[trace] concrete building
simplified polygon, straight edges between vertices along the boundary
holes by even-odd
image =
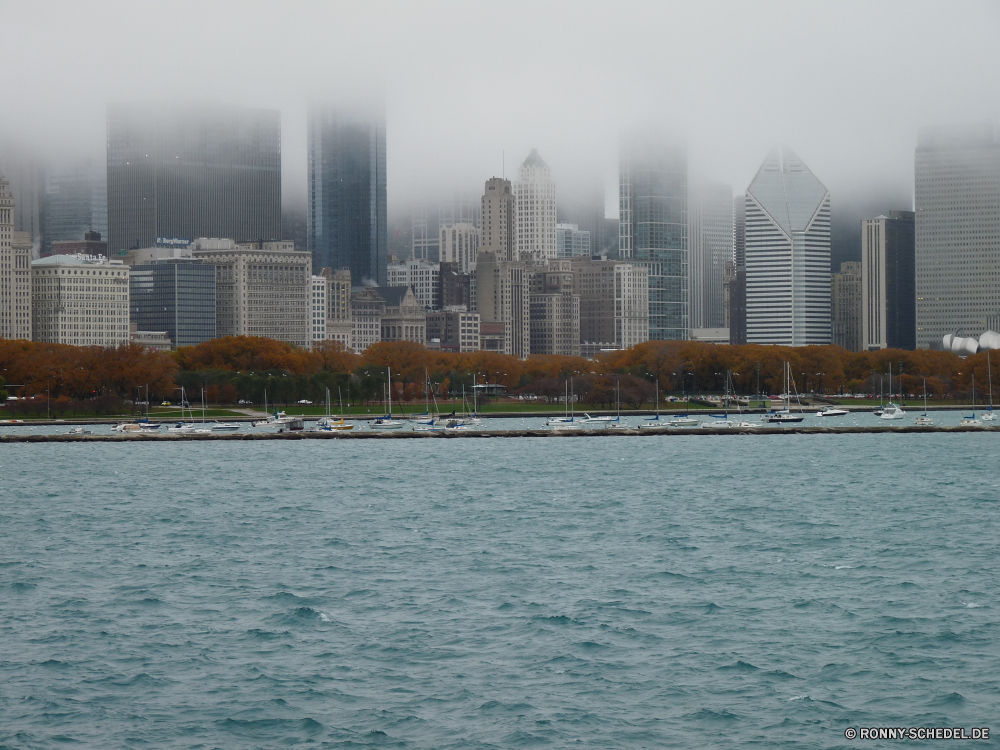
[[[604,349],[625,349],[649,340],[649,295],[648,266],[613,260],[595,261],[588,257],[576,257],[572,261],[576,292],[580,298],[580,342],[584,345],[597,345]]]
[[[312,275],[310,284],[311,290],[310,296],[311,308],[311,342],[312,346],[327,339],[327,278],[322,275]]]
[[[34,261],[31,266],[32,310],[32,339],[38,342],[64,344],[79,346],[120,346],[130,340],[129,309],[129,269],[121,262],[103,257],[78,256],[52,256]]]
[[[335,272],[331,269],[325,268],[320,272],[325,281],[326,319],[325,325],[326,339],[340,342],[347,349],[353,349],[353,331],[351,302],[352,294],[351,274],[349,269],[341,269]]]
[[[357,109],[313,106],[308,114],[307,155],[308,162],[307,229],[308,248],[316,268],[349,268],[355,282],[385,285],[388,248],[388,230],[386,180],[386,135],[385,114],[382,107],[367,107]]]
[[[491,251],[479,252],[475,277],[475,294],[476,310],[481,316],[481,333],[484,329],[492,333],[493,328],[486,328],[487,323],[503,324],[502,353],[524,358],[531,354],[530,301],[530,281],[532,272],[526,264],[522,263],[498,261],[496,254]],[[499,339],[491,338],[491,342]]]
[[[746,206],[746,194],[741,194],[733,197],[733,255],[732,259],[737,269],[745,268],[746,260],[745,226]]]
[[[861,302],[861,337],[859,345],[862,350],[875,350],[885,348],[916,349],[916,279],[915,256],[915,213],[907,211],[891,211],[890,215],[862,221]]]
[[[129,339],[130,343],[140,345],[154,351],[168,352],[172,350],[173,345],[167,331],[144,331],[140,330],[137,324],[131,322],[130,327]]]
[[[354,291],[351,296],[352,328],[351,342],[354,351],[360,354],[370,346],[382,340],[382,319],[386,309],[386,302],[375,287],[366,287]]]
[[[391,286],[374,289],[385,300],[385,307],[381,320],[381,341],[409,341],[423,345],[426,343],[426,311],[409,286]]]
[[[216,266],[191,259],[166,259],[132,266],[130,272],[130,322],[141,332],[164,332],[175,346],[192,346],[216,338]]]
[[[475,305],[472,290],[473,275],[469,273],[463,273],[458,264],[450,263],[441,263],[439,281],[440,289],[439,296],[441,309],[461,307],[470,311],[474,309]]]
[[[29,232],[14,231],[15,207],[14,198],[8,181],[0,174],[0,338],[32,340],[32,299],[31,276],[32,241]]]
[[[747,317],[746,294],[746,268],[734,266],[733,273],[728,285],[729,299],[729,319],[730,341],[731,345],[742,345],[747,343]]]
[[[231,237],[238,241],[281,240],[281,170],[280,113],[276,110],[257,109],[234,106],[201,106],[179,107],[139,104],[121,104],[108,106],[107,143],[107,199],[109,252],[113,258],[128,249],[153,246],[158,238]]]
[[[488,252],[494,254],[498,262],[512,262],[517,260],[517,237],[515,220],[516,206],[510,180],[493,177],[487,180],[481,203],[481,223],[480,232],[481,236],[480,253]]]
[[[428,347],[444,352],[458,353],[480,351],[480,315],[462,309],[454,310],[445,309],[441,311],[428,313],[426,317],[426,331]]]
[[[862,309],[862,264],[857,262],[843,262],[840,273],[831,273],[832,327],[832,343],[853,352],[861,351]]]
[[[48,253],[43,249],[40,257],[46,257],[50,255],[74,255],[78,254],[108,257],[108,243],[102,239],[101,233],[96,231],[89,231],[84,233],[83,239],[77,240],[52,241]],[[122,256],[115,259],[125,260]]]
[[[690,190],[688,220],[690,288],[690,324],[692,329],[705,328],[720,328],[724,326],[726,315],[724,304],[725,262],[732,260],[734,236],[731,186],[718,183],[705,183],[692,186]]]
[[[570,260],[550,260],[548,264],[535,270],[531,275],[530,313],[530,354],[580,356],[580,295],[575,293],[573,266]]]
[[[447,263],[456,266],[459,273],[469,274],[474,272],[480,245],[479,231],[471,223],[460,223],[441,226],[439,239],[441,264]]]
[[[939,346],[945,334],[958,334],[977,338],[989,327],[988,319],[1000,313],[1000,155],[1000,127],[993,125],[923,128],[919,134],[915,157],[915,247],[916,347]]]
[[[425,207],[414,211],[411,220],[411,259],[434,263],[440,262],[441,248],[439,234],[436,230],[437,223],[432,217],[431,212]]]
[[[793,346],[831,343],[830,271],[830,195],[823,185],[791,150],[774,148],[767,157],[746,192],[745,244],[746,248],[746,307],[748,343]]]
[[[0,143],[0,178],[8,182],[8,188],[13,197],[13,231],[25,232],[32,238],[33,258],[37,257],[40,250],[42,235],[42,219],[44,200],[45,171],[42,160],[29,145],[22,141],[12,140]]]
[[[715,328],[696,328],[689,330],[690,340],[719,345],[730,345],[730,332],[728,328],[720,327]]]
[[[520,166],[517,180],[514,185],[514,194],[516,202],[516,215],[517,259],[521,261],[555,259],[557,255],[557,241],[556,228],[557,218],[556,189],[549,167],[533,148],[529,155]]]
[[[193,243],[192,257],[216,266],[217,336],[257,336],[271,338],[304,347],[311,345],[311,254],[295,250],[292,241],[240,243],[227,239],[200,238]]]
[[[108,228],[106,166],[87,159],[83,159],[70,164],[51,169],[45,174],[41,257],[54,254],[107,254],[106,250],[101,253],[94,253],[92,248],[69,249],[64,246],[58,248],[53,245],[57,242],[79,242],[85,240],[88,234],[97,233],[98,237],[107,235]]]
[[[562,259],[577,256],[591,256],[591,235],[589,231],[581,230],[577,224],[560,223],[556,225],[557,243],[557,253],[556,257]]]
[[[433,310],[440,309],[441,305],[440,290],[440,264],[417,260],[411,260],[404,263],[387,266],[387,287],[410,286],[422,308],[426,310]]]
[[[687,339],[689,327],[689,268],[687,222],[687,157],[685,148],[669,143],[657,136],[637,135],[622,140],[619,164],[619,252],[621,259],[646,266],[649,274],[649,338],[655,340],[682,340]]]

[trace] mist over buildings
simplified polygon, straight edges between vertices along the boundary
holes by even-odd
[[[838,3],[681,3],[511,2],[494,5],[441,2],[402,3],[100,2],[74,4],[6,3],[4,12],[5,104],[0,124],[0,165],[28,152],[47,164],[103,159],[107,106],[116,102],[219,103],[278,109],[281,113],[282,195],[290,228],[305,211],[307,112],[310,101],[385,101],[389,224],[404,222],[412,210],[462,191],[478,195],[489,176],[512,175],[533,147],[546,159],[557,185],[561,214],[604,200],[608,217],[617,212],[617,156],[621,133],[636,126],[661,128],[686,139],[691,177],[727,183],[741,194],[774,143],[789,144],[831,191],[834,265],[854,255],[860,219],[893,208],[910,208],[913,194],[913,152],[919,126],[1000,119],[1000,5],[973,1],[944,7],[930,2]]]

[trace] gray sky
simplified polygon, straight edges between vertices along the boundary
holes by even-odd
[[[911,190],[913,150],[919,125],[1000,118],[1000,2],[705,2],[539,2],[210,2],[60,2],[0,0],[1,81],[0,143],[26,139],[48,154],[98,151],[103,140],[104,108],[109,101],[164,99],[203,100],[278,108],[282,111],[285,202],[302,202],[305,190],[305,106],[310,97],[357,90],[384,90],[387,105],[389,210],[396,213],[413,199],[462,187],[479,191],[485,178],[500,173],[505,152],[508,177],[533,146],[548,160],[563,195],[602,181],[614,188],[618,132],[634,124],[659,123],[687,134],[692,172],[744,190],[773,142],[786,141],[830,188],[835,212],[839,197],[883,188]]]

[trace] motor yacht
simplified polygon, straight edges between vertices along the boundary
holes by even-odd
[[[847,410],[831,406],[827,406],[815,413],[817,417],[842,416],[849,414]]]

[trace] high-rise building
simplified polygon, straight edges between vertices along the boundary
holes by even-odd
[[[581,230],[577,224],[560,223],[556,225],[557,239],[557,255],[559,259],[571,258],[575,256],[591,256],[591,235],[589,231]]]
[[[730,345],[742,345],[747,343],[746,287],[746,267],[738,267],[734,265],[732,276],[729,282],[729,315]]]
[[[356,283],[371,283],[385,285],[388,247],[388,225],[386,195],[386,132],[384,111],[380,109],[363,112],[327,107],[313,107],[309,114],[307,139],[308,163],[307,227],[308,245],[315,267],[349,268]]]
[[[788,149],[775,148],[770,153],[747,190],[745,227],[746,259],[746,306],[748,343],[794,346],[830,343],[831,332],[830,277],[830,197],[828,191],[798,157]]]
[[[445,310],[438,312],[428,313],[426,317],[426,331],[428,346],[443,352],[471,352],[478,351],[480,347],[480,319],[478,314],[460,310]]]
[[[413,259],[404,263],[389,265],[387,269],[387,287],[410,287],[421,307],[426,310],[436,310],[441,308],[440,264]]]
[[[736,269],[745,268],[746,260],[745,227],[746,203],[746,197],[744,193],[733,198],[733,239],[732,243],[733,249],[732,259]]]
[[[560,191],[560,200],[558,208],[559,223],[576,225],[580,232],[589,232],[590,254],[595,257],[606,256],[612,258],[618,257],[618,222],[616,218],[606,218],[605,192],[602,184],[596,182],[574,196],[567,196],[565,190]]]
[[[502,353],[524,358],[530,355],[530,282],[533,271],[525,263],[498,261],[496,252],[480,250],[475,275],[475,293],[476,311],[481,315],[481,333],[491,333],[493,329],[485,324],[502,324]],[[484,222],[488,219],[484,210]]]
[[[515,220],[516,206],[510,180],[493,177],[487,180],[481,203],[481,235],[480,252],[488,252],[494,254],[498,262],[512,262],[517,260],[517,240]]]
[[[304,347],[311,344],[311,257],[309,253],[295,250],[293,241],[237,243],[230,239],[215,239],[201,238],[194,241],[192,256],[196,259],[214,265],[216,270],[216,304],[217,336],[251,336],[271,338]]]
[[[50,255],[73,255],[78,254],[108,257],[108,243],[103,240],[100,232],[89,231],[84,234],[83,239],[55,241],[51,243],[49,251],[42,251],[41,258]],[[119,259],[126,260],[128,256]]]
[[[230,237],[238,241],[281,240],[281,164],[280,115],[279,111],[231,106],[170,107],[161,105],[121,104],[108,107],[107,140],[107,235],[111,257],[118,257],[131,248],[152,246],[158,238]]]
[[[691,185],[689,201],[688,223],[690,287],[690,328],[724,328],[726,313],[724,307],[724,279],[725,263],[733,257],[733,232],[732,190],[729,185],[714,183]]]
[[[595,261],[587,256],[572,258],[571,265],[574,274],[575,292],[580,296],[580,342],[597,348],[626,349],[649,339],[648,266],[613,260]]]
[[[375,343],[381,341],[382,329],[382,319],[386,309],[386,302],[375,287],[366,287],[352,293],[351,298],[352,325],[351,344],[355,353],[361,353]]]
[[[536,149],[532,150],[520,167],[517,180],[514,185],[516,204],[517,259],[524,261],[557,258],[556,231],[557,216],[556,189],[549,167],[540,156]]]
[[[326,280],[325,297],[327,305],[325,329],[326,339],[340,342],[347,349],[353,349],[353,330],[351,300],[352,296],[351,275],[349,269],[341,269],[335,272],[329,268],[323,268],[320,275]]]
[[[326,323],[327,319],[327,278],[322,275],[312,275],[311,280],[311,318],[311,343],[314,345],[319,342],[327,339]]]
[[[440,236],[436,230],[437,222],[431,218],[431,213],[425,207],[414,211],[411,218],[411,259],[429,262],[440,262],[441,253]]]
[[[34,341],[79,346],[119,346],[130,341],[129,310],[129,269],[119,260],[110,261],[104,257],[77,256],[51,256],[34,261],[31,266],[32,312],[32,331]]]
[[[622,141],[619,165],[619,252],[621,258],[648,267],[649,337],[654,340],[687,339],[689,326],[689,271],[687,221],[687,158],[685,149],[654,137],[636,135]]]
[[[461,223],[444,225],[440,226],[440,238],[439,242],[441,263],[447,263],[455,265],[460,273],[470,273],[474,272],[480,244],[480,233],[472,223],[463,222]]]
[[[388,286],[374,289],[385,302],[385,307],[381,320],[381,341],[408,341],[424,345],[426,341],[426,312],[410,286]]]
[[[9,189],[13,197],[13,231],[24,232],[30,236],[36,257],[41,244],[44,195],[45,171],[42,161],[27,144],[14,141],[0,142],[0,175],[9,182]]]
[[[538,269],[531,275],[530,320],[531,354],[580,356],[580,295],[574,292],[574,275],[572,261],[566,260],[550,260],[548,265]]]
[[[915,201],[916,347],[940,346],[943,335],[959,333],[976,338],[988,327],[987,319],[1000,313],[1000,186],[1000,129],[995,125],[925,128],[920,131],[915,156]]]
[[[865,351],[885,348],[916,349],[915,213],[907,211],[891,211],[889,215],[862,221],[861,304],[861,336],[860,347]]]
[[[43,257],[54,253],[53,243],[69,241],[77,242],[84,241],[88,234],[97,233],[107,237],[107,198],[106,169],[100,168],[91,160],[82,160],[47,172],[45,179],[42,242],[41,253]]]
[[[861,345],[862,271],[862,264],[857,262],[843,262],[840,273],[831,273],[831,305],[832,343],[853,352],[860,351]]]
[[[461,307],[467,310],[473,310],[475,306],[472,293],[472,275],[468,273],[462,273],[457,264],[449,263],[442,263],[440,269],[439,283],[440,287],[439,297],[440,301],[440,309]]]
[[[132,266],[130,274],[130,322],[142,331],[165,331],[174,347],[191,346],[216,338],[216,266],[191,259],[167,259]]]
[[[8,181],[0,173],[0,338],[32,340],[32,299],[31,276],[32,243],[30,233],[14,231],[15,205],[14,198]]]

